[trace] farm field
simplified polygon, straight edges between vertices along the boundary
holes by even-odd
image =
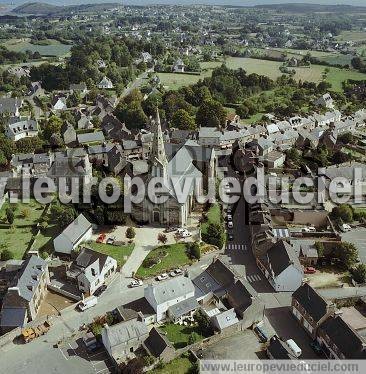
[[[366,31],[343,31],[341,34],[336,37],[336,40],[341,41],[352,41],[356,42],[365,41],[366,43]]]
[[[158,73],[158,77],[159,77],[161,82],[167,89],[172,90],[177,90],[181,87],[191,85],[197,83],[201,78],[202,80],[205,74],[197,75],[184,74],[168,73]],[[210,72],[209,76],[212,73]]]
[[[72,45],[61,44],[61,43],[55,40],[48,40],[49,44],[47,45],[38,45],[32,44],[26,39],[11,39],[1,44],[8,48],[8,49],[12,51],[19,52],[24,52],[27,50],[34,52],[38,51],[42,56],[54,56],[59,57],[67,55],[70,51]]]

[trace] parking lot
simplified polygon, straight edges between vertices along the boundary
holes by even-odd
[[[112,362],[107,353],[103,348],[93,353],[88,353],[81,339],[77,339],[79,340],[66,342],[61,344],[58,348],[61,355],[65,361],[65,372],[67,372],[66,368],[75,368],[77,371],[74,372],[87,373],[94,373],[103,374],[114,373],[113,369],[114,370]]]
[[[359,257],[361,262],[365,264],[366,264],[366,228],[358,228],[342,234],[342,240],[348,242],[349,242],[355,245],[359,252]]]

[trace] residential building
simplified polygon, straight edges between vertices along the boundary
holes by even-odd
[[[114,86],[111,80],[105,76],[104,77],[99,83],[98,86],[99,89],[113,89]]]
[[[172,344],[163,332],[162,332],[157,328],[154,327],[150,330],[148,338],[144,341],[144,346],[152,356],[161,361],[166,363],[170,361],[175,358],[175,349]]]
[[[116,273],[117,267],[117,261],[113,258],[107,255],[100,253],[88,248],[84,247],[80,252],[77,258],[72,263],[67,272],[67,277],[77,283],[79,290],[84,294],[88,296],[94,294],[94,292]]]
[[[47,263],[38,256],[33,255],[24,261],[15,277],[11,282],[6,294],[3,300],[1,312],[1,319],[0,324],[2,334],[18,327],[23,327],[26,323],[35,319],[39,310],[41,304],[46,294],[49,281],[49,276]]]
[[[168,317],[168,312],[169,308],[184,301],[186,301],[194,297],[195,291],[192,281],[188,277],[179,276],[179,277],[170,279],[162,283],[149,285],[145,288],[144,293],[145,298],[151,306],[156,311],[156,321],[158,322]]]
[[[38,125],[36,120],[17,117],[12,117],[9,121],[6,127],[6,133],[7,137],[14,141],[17,141],[24,138],[29,137],[33,137],[38,135]]]
[[[23,100],[22,99],[14,98],[0,98],[0,114],[5,114],[10,116],[11,117],[19,117],[20,115],[20,108],[21,108],[23,104]]]
[[[101,334],[103,344],[110,357],[113,359],[115,365],[118,365],[136,356],[134,352],[140,348],[148,337],[149,335],[149,331],[145,323],[136,318],[110,326],[105,325]]]
[[[333,314],[335,310],[335,306],[322,297],[317,291],[308,284],[305,283],[297,289],[292,296],[292,312],[300,324],[311,337],[315,339],[317,335],[317,331],[320,325]]]
[[[91,239],[92,233],[92,224],[87,220],[83,214],[80,214],[71,224],[64,229],[62,233],[53,240],[55,252],[70,255],[80,244],[85,242]]]

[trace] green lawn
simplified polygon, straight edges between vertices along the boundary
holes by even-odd
[[[210,223],[219,224],[221,223],[221,213],[220,206],[219,204],[215,204],[211,206],[207,213],[207,221],[203,223],[202,222],[201,229],[202,233],[206,233],[208,227]]]
[[[13,254],[15,259],[22,259],[25,252],[33,236],[34,230],[32,227],[15,227],[7,229],[0,227],[0,253],[5,249],[10,250]]]
[[[160,262],[154,265],[150,268],[146,268],[142,264],[137,271],[136,275],[140,277],[145,278],[157,275],[162,273],[191,263],[191,261],[187,255],[186,250],[186,245],[187,244],[183,243],[170,244],[172,245],[158,247],[149,253],[145,260],[153,259],[159,256],[159,252],[164,249],[167,253],[166,257],[163,257]]]
[[[189,373],[192,367],[192,363],[189,359],[188,357],[178,357],[169,363],[165,365],[161,368],[150,371],[150,373],[155,374],[172,374],[170,373],[179,374],[185,374]]]
[[[56,40],[47,40],[48,45],[41,45],[31,44],[28,39],[11,39],[2,44],[10,50],[17,52],[24,52],[27,50],[34,52],[38,51],[42,56],[54,56],[59,57],[67,55],[70,51],[72,45],[63,44]]]
[[[196,341],[200,341],[204,338],[199,332],[197,326],[187,326],[175,324],[170,323],[161,327],[161,328],[167,335],[167,337],[171,343],[172,343],[176,349],[183,348],[189,344],[189,336],[193,333],[195,333]]]
[[[134,248],[134,244],[124,245],[126,246],[117,246],[99,243],[93,242],[91,242],[87,245],[96,251],[110,256],[117,260],[119,266],[121,267],[125,263],[127,259],[131,254]]]
[[[8,224],[6,217],[6,209],[10,206],[12,206],[14,210],[14,226],[26,226],[36,224],[43,212],[45,206],[40,204],[35,200],[31,199],[29,203],[25,203],[21,202],[14,204],[10,204],[8,200],[4,203],[0,211],[0,223]]]
[[[167,87],[170,90],[177,90],[181,87],[191,85],[196,83],[201,79],[203,78],[203,74],[199,75],[182,74],[170,73],[158,73],[158,76],[163,86]]]
[[[54,223],[50,223],[46,229],[41,229],[41,233],[37,236],[33,249],[38,251],[43,252],[51,253],[54,249],[53,244],[53,239],[60,234],[61,231],[58,225]]]

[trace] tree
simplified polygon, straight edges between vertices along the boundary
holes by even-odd
[[[201,258],[201,250],[200,246],[198,242],[193,242],[195,243],[189,243],[187,248],[189,256],[198,260]]]
[[[347,204],[342,204],[337,207],[334,207],[331,213],[332,218],[337,219],[341,218],[343,222],[350,223],[354,221],[353,212],[353,210],[351,206]]]
[[[339,150],[335,152],[332,157],[332,162],[335,164],[341,164],[349,161],[350,160],[350,156],[347,154]]]
[[[167,240],[168,240],[166,235],[163,233],[159,233],[158,236],[158,241],[164,245],[166,244]]]
[[[193,117],[185,110],[183,109],[179,109],[179,110],[175,112],[172,118],[172,126],[175,128],[185,130],[194,130],[196,127],[195,121]]]
[[[300,161],[301,155],[299,151],[295,148],[290,148],[286,153],[286,160],[289,161],[293,162],[294,164],[298,164]]]
[[[358,256],[358,251],[356,247],[351,243],[345,242],[340,242],[335,245],[333,252],[333,256],[337,258],[343,266],[344,268],[349,269],[357,262]]]
[[[0,151],[0,166],[6,166],[8,162],[8,161],[5,156],[3,151],[1,149]]]
[[[317,250],[318,256],[319,258],[324,256],[325,251],[324,244],[321,242],[315,242],[315,249]]]
[[[125,363],[120,363],[120,371],[118,371],[122,374],[142,374],[143,372],[144,364],[144,360],[140,357],[136,357]]]
[[[200,308],[196,313],[195,312],[194,318],[198,325],[198,328],[201,334],[207,337],[211,335],[212,335],[212,329],[209,317],[205,314],[203,312]]]
[[[1,253],[0,259],[2,260],[0,261],[7,261],[13,259],[14,257],[13,253],[9,250],[8,249],[4,249]]]
[[[62,124],[62,120],[58,117],[54,115],[51,115],[43,128],[43,138],[48,141],[50,139],[52,135],[56,133],[60,133]]]
[[[354,57],[351,61],[351,64],[353,68],[357,70],[358,70],[365,66],[364,65],[363,61],[360,57],[356,56],[358,57]]]
[[[21,211],[21,217],[26,218],[24,219],[29,218],[30,214],[30,212],[29,208],[23,208]]]
[[[354,279],[357,283],[365,283],[366,281],[366,265],[364,264],[359,264],[352,270],[352,274]]]
[[[135,229],[132,227],[128,227],[126,231],[126,236],[128,239],[132,239],[135,238],[136,234]]]
[[[13,209],[10,207],[9,206],[6,210],[6,215],[8,223],[11,225],[14,223],[14,218],[15,218]]]
[[[222,104],[217,101],[213,100],[205,100],[199,108],[196,115],[196,121],[198,125],[206,127],[217,127],[224,126],[226,122],[227,113]]]
[[[52,220],[58,223],[58,224],[62,229],[69,225],[75,218],[75,211],[73,207],[59,204],[53,204],[51,207],[51,212],[50,210]]]
[[[223,228],[221,224],[214,223],[210,223],[208,226],[207,231],[206,233],[202,233],[202,240],[209,244],[211,244],[217,246],[218,248],[222,248],[225,239],[224,236],[224,232]]]
[[[188,337],[188,345],[191,345],[195,343],[199,340],[199,336],[196,332],[192,332]]]

